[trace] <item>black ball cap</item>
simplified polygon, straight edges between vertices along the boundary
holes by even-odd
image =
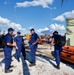
[[[8,28],[8,31],[14,31],[14,29],[12,28]]]
[[[54,31],[53,33],[57,33],[58,35],[58,31]]]
[[[34,31],[33,27],[31,30],[30,28],[30,31]]]
[[[17,34],[21,34],[22,33],[18,31]]]

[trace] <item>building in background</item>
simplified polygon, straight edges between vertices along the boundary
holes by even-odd
[[[66,21],[66,39],[67,45],[74,46],[74,18],[67,18]]]

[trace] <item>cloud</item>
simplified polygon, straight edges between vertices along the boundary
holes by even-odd
[[[65,22],[65,18],[74,18],[74,10],[71,11],[67,12],[66,12],[61,15],[60,15],[57,17],[52,20],[54,20],[63,22],[64,20]]]
[[[42,29],[38,29],[37,32],[40,33],[43,31],[48,30],[50,29],[46,27]]]
[[[44,8],[50,8],[49,5],[52,5],[54,0],[35,0],[31,1],[27,1],[16,3],[16,7],[24,7],[37,6],[42,6]]]
[[[69,12],[66,12],[62,15],[70,18],[74,18],[74,10],[73,10]]]
[[[33,27],[29,27],[29,29],[35,28]]]
[[[53,19],[54,20],[55,20],[63,22],[65,19],[63,15],[59,16]]]
[[[51,24],[50,27],[51,30],[61,30],[59,31],[64,30],[65,30],[65,29],[64,25],[59,24],[55,23],[56,24]]]
[[[61,31],[65,31],[65,26],[60,24],[54,23],[55,24],[51,24],[48,29],[48,27],[38,29],[37,32],[39,32],[39,33],[43,31],[50,30],[56,31],[54,30]]]
[[[66,29],[65,26],[60,24],[55,23],[50,25],[50,30],[54,31],[58,31],[60,33],[58,34],[64,35],[66,33]]]
[[[2,18],[0,15],[0,26],[3,27],[7,28],[11,27],[17,30],[25,31],[27,29],[24,28],[19,24],[12,22],[9,20],[5,18]]]
[[[54,32],[54,31],[58,31],[60,33],[58,34],[64,35],[66,33],[66,29],[65,26],[60,24],[54,23],[55,24],[51,24],[48,29],[48,27],[46,27],[42,29],[38,29],[37,32],[40,33],[43,31],[49,31],[47,30]]]

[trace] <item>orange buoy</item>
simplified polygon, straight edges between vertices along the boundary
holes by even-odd
[[[61,53],[61,59],[62,59],[74,64],[74,46],[64,46],[63,51]]]

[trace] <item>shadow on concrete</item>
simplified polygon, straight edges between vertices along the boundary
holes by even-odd
[[[70,67],[73,69],[74,69],[74,64],[71,63],[67,61],[61,59],[61,62]]]
[[[24,61],[23,56],[21,56],[22,64],[23,71],[23,75],[30,75],[29,69],[27,64],[25,60]]]

